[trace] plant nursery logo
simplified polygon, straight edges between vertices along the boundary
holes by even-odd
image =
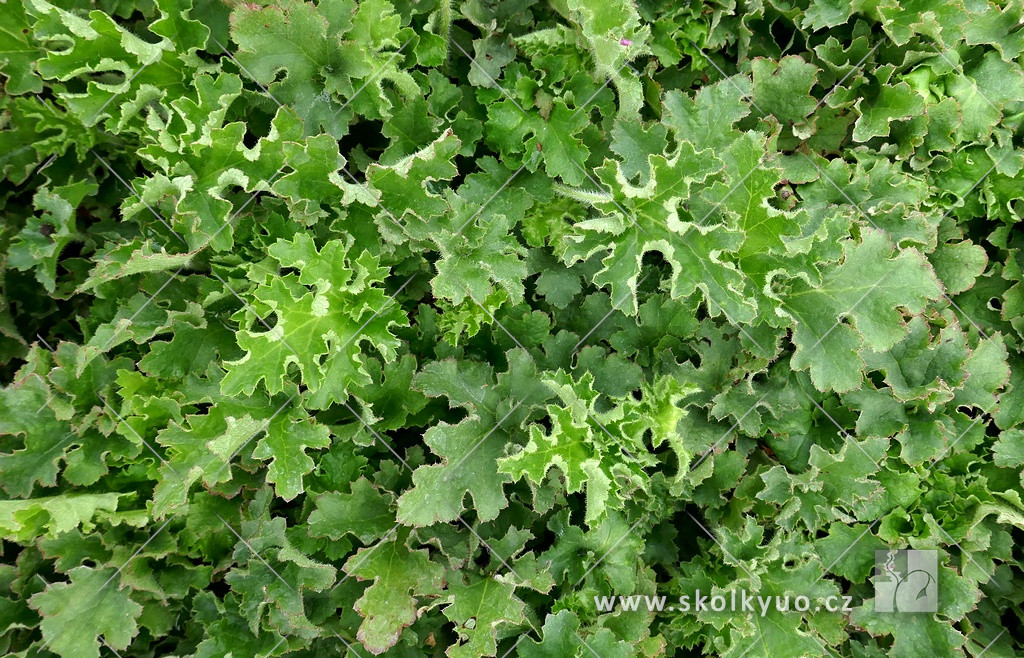
[[[874,584],[876,612],[936,612],[938,605],[938,558],[936,550],[875,550],[875,573]]]

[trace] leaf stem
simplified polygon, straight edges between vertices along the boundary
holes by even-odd
[[[574,199],[583,203],[590,204],[611,202],[614,198],[609,194],[597,191],[585,190],[568,186],[557,182],[553,187],[556,193],[566,197]]]
[[[438,0],[438,7],[435,13],[435,24],[436,34],[444,39],[445,47],[445,65],[449,61],[451,48],[450,43],[450,35],[452,19],[452,4],[454,0]]]

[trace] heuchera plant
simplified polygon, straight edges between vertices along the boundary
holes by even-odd
[[[1019,0],[888,1],[451,0],[8,0],[0,5],[0,386],[0,652],[13,657],[510,656],[562,658],[648,656],[1020,656],[1024,509],[1024,235],[1019,228],[1024,160],[1024,7]],[[875,551],[936,551],[937,610],[889,613],[876,603]],[[849,610],[673,611],[670,603],[692,592],[850,598]],[[637,596],[645,602],[599,610],[598,599]]]

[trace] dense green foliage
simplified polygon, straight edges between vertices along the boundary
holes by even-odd
[[[663,0],[289,0],[251,3],[216,0],[8,0],[0,5],[0,359],[0,652],[13,656],[552,656],[1021,656],[1024,428],[1023,231],[1024,16],[1021,1]],[[695,613],[596,609],[595,596],[735,591],[852,597],[853,612]],[[877,613],[872,582],[876,548],[939,549],[938,613]]]

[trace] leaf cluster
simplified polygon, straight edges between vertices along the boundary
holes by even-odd
[[[13,0],[0,5],[0,356],[0,649],[9,656],[557,656],[1019,656],[1024,516],[1024,300],[1020,184],[1024,162],[1024,10],[1019,2],[944,0],[937,2],[530,0],[296,0],[245,2],[182,0]],[[853,597],[854,612],[794,611],[756,615],[596,609],[595,596],[682,596],[701,592]],[[876,613],[872,583],[875,549],[938,549],[939,612],[906,616]]]

